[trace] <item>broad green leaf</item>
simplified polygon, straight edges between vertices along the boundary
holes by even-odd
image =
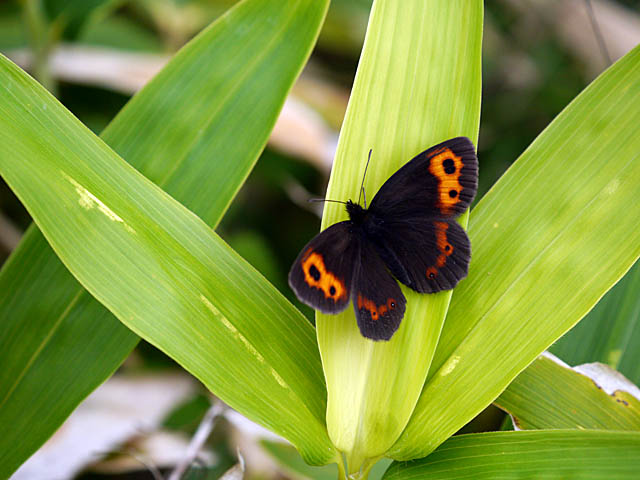
[[[640,263],[638,261],[619,283],[614,286],[598,303],[594,309],[575,327],[550,347],[550,351],[569,364],[577,364],[596,361],[604,363],[621,372],[636,384],[640,383]]]
[[[307,461],[316,464],[336,460],[324,423],[323,382],[313,328],[283,296],[219,238],[206,224],[115,154],[55,100],[8,60],[1,58],[0,117],[0,173],[26,207],[60,259],[87,290],[127,326],[172,357],[227,403],[296,444]]]
[[[542,430],[533,432],[501,432],[464,435],[452,437],[426,458],[413,461],[392,464],[384,476],[384,480],[436,479],[521,479],[525,478],[534,479],[636,479],[640,470],[640,432]]]
[[[473,210],[469,224],[469,232],[473,248],[469,277],[457,287],[426,384],[413,416],[391,454],[395,459],[411,459],[425,456],[493,401],[526,366],[589,311],[602,295],[620,279],[640,255],[640,203],[637,198],[640,187],[640,137],[637,133],[637,113],[640,109],[640,47],[630,52],[597,79],[563,111],[523,154]]]
[[[400,2],[377,0],[373,5],[364,47],[342,130],[326,198],[341,200],[357,199],[369,149],[373,149],[371,161],[364,185],[369,199],[396,170],[425,148],[460,134],[476,140],[479,122],[481,79],[480,63],[483,8],[481,1],[415,0]],[[317,315],[318,338],[328,389],[327,423],[332,441],[341,451],[346,452],[350,471],[358,470],[366,459],[383,455],[399,436],[410,416],[428,371],[451,295],[451,291],[433,295],[421,295],[403,288],[407,301],[407,310],[400,328],[389,342],[376,342],[363,338],[358,330],[352,307],[337,315]],[[344,207],[327,203],[323,219],[323,228],[346,218]]]
[[[494,403],[511,415],[515,425],[524,430],[535,429],[561,429],[565,428],[584,429],[629,430],[640,431],[640,400],[627,391],[612,386],[612,390],[589,377],[560,363],[549,356],[540,356],[520,374],[516,378]],[[611,381],[616,381],[617,372],[610,370]]]
[[[250,170],[265,143],[289,88],[307,58],[322,20],[327,3],[302,1],[283,4],[276,2],[267,7],[261,1],[246,1],[196,38],[175,57],[166,68],[129,103],[102,135],[120,154],[159,185],[167,188],[212,225],[216,225]],[[0,273],[0,405],[0,425],[13,425],[0,436],[0,477],[7,476],[48,438],[82,399],[114,371],[138,341],[138,336],[123,325],[81,287],[57,258],[37,229],[32,227]],[[241,126],[232,136],[225,128],[217,128],[222,121]],[[310,357],[309,376],[318,378],[319,364]],[[321,384],[309,391],[322,400],[326,394]],[[256,78],[264,82],[268,89],[256,88]],[[217,175],[222,166],[230,164],[225,175]],[[209,192],[210,200],[203,198],[202,192]]]

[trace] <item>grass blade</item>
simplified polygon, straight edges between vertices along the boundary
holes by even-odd
[[[542,430],[533,432],[502,432],[462,435],[451,438],[426,458],[410,462],[392,464],[383,477],[384,480],[437,479],[520,479],[524,478],[549,479],[587,478],[592,479],[635,479],[640,468],[640,432]]]
[[[550,347],[550,351],[571,365],[596,361],[604,363],[619,371],[636,384],[640,384],[640,294],[640,263],[637,262],[619,283],[614,286],[598,303],[594,309],[569,332]]]
[[[0,173],[24,204],[57,254],[82,285],[123,323],[176,360],[226,402],[262,424],[292,440],[312,464],[334,459],[324,424],[323,386],[313,328],[291,304],[198,218],[127,164],[72,116],[58,102],[9,61],[1,59],[0,70],[4,78],[1,98],[10,99],[0,103]]]

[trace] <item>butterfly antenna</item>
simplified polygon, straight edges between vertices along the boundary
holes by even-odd
[[[371,158],[372,150],[371,148],[368,155],[368,159],[365,168],[361,185],[360,193],[358,201],[358,204],[360,204],[360,199],[364,193],[364,206],[365,210],[367,208],[366,199],[366,193],[364,189],[364,183],[366,176],[367,171],[370,160]]]
[[[602,54],[607,62],[607,66],[612,63],[605,41],[598,24],[594,13],[592,5],[591,0],[585,0],[586,6],[588,11],[588,15],[591,23],[592,28],[596,36],[598,44]]]
[[[308,200],[309,203],[324,202],[330,202],[337,203],[346,204],[347,202],[335,200],[318,198],[313,198]]]

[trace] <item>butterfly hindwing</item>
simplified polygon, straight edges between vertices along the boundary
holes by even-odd
[[[370,211],[377,215],[398,220],[412,218],[417,212],[420,216],[429,213],[434,217],[453,218],[464,212],[470,205],[477,191],[478,165],[475,149],[471,141],[465,137],[457,137],[441,143],[419,154],[401,168],[385,182],[371,202]]]
[[[289,273],[289,284],[300,300],[312,307],[325,313],[337,313],[345,309],[349,302],[350,298],[352,279],[358,248],[357,242],[355,242],[349,229],[349,222],[341,222],[331,226],[314,237],[303,249],[294,263]]]
[[[454,220],[437,219],[422,217],[410,221],[392,221],[385,223],[384,228],[375,239],[375,245],[390,270],[397,279],[419,293],[433,293],[454,288],[460,280],[466,277],[471,256],[471,246],[468,236],[461,226]]]
[[[352,294],[352,298],[358,326],[363,336],[375,340],[389,340],[399,326],[405,312],[406,300],[397,282],[388,271],[383,261],[372,244],[363,241],[360,250],[359,262],[354,273]]]

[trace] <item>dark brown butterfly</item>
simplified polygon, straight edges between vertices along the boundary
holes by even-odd
[[[346,205],[349,220],[335,224],[315,236],[303,249],[294,263],[289,274],[289,284],[300,300],[321,312],[335,314],[345,309],[352,299],[359,328],[363,336],[375,340],[389,340],[398,328],[405,312],[406,300],[395,278],[410,288],[421,293],[433,293],[454,288],[467,274],[471,253],[470,240],[455,219],[469,207],[477,191],[478,164],[474,146],[468,138],[458,137],[432,147],[418,155],[401,168],[384,183],[367,209],[349,200]]]

